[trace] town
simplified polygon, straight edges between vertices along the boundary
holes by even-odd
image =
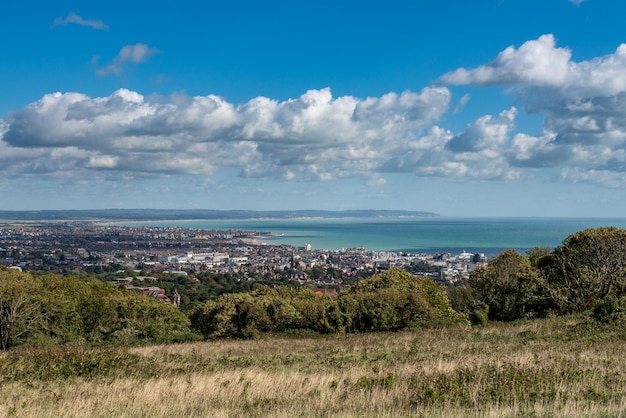
[[[158,277],[181,277],[185,280],[195,280],[204,273],[231,275],[241,281],[278,281],[323,289],[342,289],[357,280],[391,268],[404,268],[415,274],[427,276],[440,283],[453,283],[468,277],[469,272],[487,261],[484,255],[465,252],[458,254],[419,254],[372,251],[362,248],[354,248],[338,250],[314,249],[309,246],[269,245],[262,242],[270,233],[265,232],[234,230],[198,230],[175,227],[137,227],[117,226],[100,222],[75,221],[13,222],[0,225],[0,265],[21,270],[80,275],[86,273],[102,275],[106,273],[114,284],[139,289],[149,296],[171,299],[177,295],[165,295],[165,289],[145,285],[146,279],[156,281]]]

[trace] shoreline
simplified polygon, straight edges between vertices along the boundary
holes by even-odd
[[[66,227],[89,225],[104,228],[155,228],[173,231],[178,230],[185,235],[191,236],[201,230],[210,235],[232,235],[250,245],[285,245],[300,248],[310,245],[313,250],[337,251],[360,248],[375,252],[409,253],[416,254],[455,254],[467,251],[492,257],[507,249],[514,249],[522,254],[534,247],[557,248],[570,234],[584,229],[608,226],[626,228],[626,218],[605,219],[539,218],[382,218],[232,219],[207,220],[203,219],[164,220],[113,220],[109,219],[75,220],[17,221],[9,220],[3,225],[0,219],[0,229],[23,228],[36,229],[38,225]]]

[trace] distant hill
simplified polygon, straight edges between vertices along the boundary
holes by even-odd
[[[111,220],[172,220],[195,219],[247,219],[270,218],[278,219],[299,218],[355,218],[378,217],[439,217],[435,213],[420,211],[386,210],[358,210],[336,211],[314,210],[268,211],[233,210],[178,209],[105,209],[103,210],[48,210],[26,211],[0,211],[0,219],[9,220],[94,220],[98,219]]]

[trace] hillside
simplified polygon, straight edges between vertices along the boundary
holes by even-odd
[[[394,333],[377,333],[307,338],[269,337],[256,340],[225,340],[127,349],[110,347],[97,349],[72,347],[20,350],[0,354],[0,415],[18,417],[90,416],[161,417],[171,416],[288,417],[298,416],[387,417],[427,416],[432,417],[534,416],[539,417],[620,416],[626,405],[626,334],[619,324],[597,326],[583,318],[570,316],[508,324],[495,324],[473,329],[453,327]]]

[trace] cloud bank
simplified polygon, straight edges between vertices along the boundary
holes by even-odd
[[[313,180],[327,180],[344,176],[369,176],[370,172],[378,170],[383,162],[398,152],[405,152],[425,141],[417,134],[434,123],[448,108],[451,93],[445,88],[425,88],[420,92],[390,93],[378,98],[359,99],[348,96],[333,98],[330,89],[312,90],[293,100],[278,101],[261,96],[236,106],[214,95],[194,97],[180,96],[146,98],[135,92],[122,89],[107,97],[92,98],[80,93],[50,94],[18,111],[8,114],[4,124],[0,156],[5,173],[13,175],[34,173],[56,175],[60,172],[103,171],[131,176],[151,173],[164,174],[210,174],[222,168],[239,168],[241,176]]]
[[[417,92],[390,93],[377,97],[333,96],[329,88],[309,91],[296,98],[282,101],[260,96],[238,106],[214,95],[189,97],[183,94],[145,97],[134,91],[121,89],[106,97],[92,97],[79,93],[52,93],[0,119],[0,172],[6,177],[35,175],[66,178],[135,179],[146,177],[186,175],[209,176],[223,169],[236,169],[241,177],[282,179],[286,181],[328,181],[341,178],[362,178],[369,185],[384,184],[384,173],[408,173],[419,176],[485,180],[514,180],[536,176],[551,177],[553,181],[599,183],[613,187],[624,187],[626,178],[626,45],[620,45],[613,54],[575,63],[570,50],[557,46],[553,35],[545,35],[516,47],[512,46],[499,53],[494,60],[476,68],[460,68],[442,76],[437,86],[428,86]],[[514,106],[485,115],[469,123],[461,133],[445,128],[446,114],[462,113],[469,101],[469,95],[460,96],[451,110],[452,95],[447,85],[501,86],[513,94],[524,112],[544,115],[542,132],[518,132],[516,121],[521,110]],[[126,62],[142,62],[155,51],[139,43],[122,50],[106,72],[112,73]]]

